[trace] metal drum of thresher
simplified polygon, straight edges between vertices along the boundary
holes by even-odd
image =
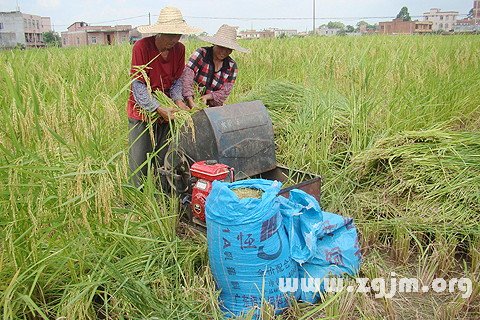
[[[192,116],[194,132],[187,125],[177,141],[171,144],[170,149],[176,155],[186,158],[191,163],[202,160],[216,160],[220,163],[225,164],[235,169],[235,177],[239,180],[254,176],[276,168],[275,148],[273,126],[267,110],[261,101],[251,101],[219,107],[214,107],[203,109]],[[174,158],[173,163],[180,161]]]

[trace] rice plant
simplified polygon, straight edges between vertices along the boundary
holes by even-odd
[[[149,174],[142,193],[128,183],[126,104],[128,96],[131,45],[0,52],[0,114],[3,120],[0,129],[0,237],[0,310],[4,319],[98,319],[139,319],[148,317],[190,319],[221,318],[215,285],[208,267],[205,236],[184,230],[178,219],[178,201],[157,189],[153,175]],[[249,55],[232,54],[239,67],[239,76],[228,103],[260,98],[270,111],[274,124],[278,160],[290,167],[314,172],[323,175],[322,208],[354,217],[361,230],[366,260],[361,273],[373,277],[389,269],[400,269],[428,279],[436,275],[465,274],[478,282],[479,258],[479,180],[480,42],[477,36],[293,38],[247,41],[243,45],[253,50]],[[421,301],[418,296],[392,301],[377,301],[366,295],[343,294],[326,297],[319,305],[294,304],[281,318],[340,317],[349,311],[357,318],[383,318],[404,315]],[[445,318],[463,315],[476,319],[480,313],[479,290],[477,285],[471,298],[465,301],[449,295],[439,314]],[[187,56],[201,43],[192,41],[187,43]],[[421,317],[434,317],[434,311],[418,310]],[[433,297],[422,304],[439,303]]]

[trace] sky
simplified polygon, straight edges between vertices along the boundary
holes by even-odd
[[[330,21],[341,21],[347,25],[355,25],[358,21],[363,20],[372,23],[391,20],[400,10],[403,6],[407,6],[412,17],[417,16],[419,20],[423,20],[421,16],[431,8],[439,8],[444,11],[457,11],[462,15],[466,15],[473,6],[473,0],[360,0],[215,0],[189,0],[163,1],[137,0],[133,1],[121,0],[110,0],[106,1],[92,0],[75,1],[69,0],[0,0],[0,11],[16,11],[17,1],[21,12],[43,16],[47,16],[51,18],[54,30],[58,32],[65,31],[70,24],[77,21],[83,21],[93,25],[105,25],[128,24],[134,26],[149,24],[148,14],[150,13],[152,23],[156,22],[161,8],[165,6],[175,6],[181,10],[188,24],[202,29],[211,35],[224,23],[239,27],[239,30],[252,29],[277,28],[296,29],[300,32],[313,29],[313,5],[315,1],[315,23],[317,27]]]

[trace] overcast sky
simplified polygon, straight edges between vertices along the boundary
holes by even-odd
[[[253,28],[260,29],[271,27],[295,29],[299,31],[312,30],[313,0],[189,0],[163,1],[137,0],[133,1],[121,0],[110,0],[106,1],[90,0],[77,1],[73,0],[18,0],[21,12],[51,17],[56,32],[65,31],[70,24],[76,21],[84,21],[91,24],[113,25],[118,24],[129,24],[135,26],[148,24],[148,13],[151,12],[151,22],[155,22],[162,7],[169,5],[180,8],[186,21],[191,25],[199,27],[211,34],[223,23],[238,26],[241,30]],[[316,0],[316,26],[335,20],[354,25],[360,20],[365,20],[371,23],[388,20],[399,12],[401,7],[407,6],[411,16],[420,16],[431,8],[439,8],[445,11],[457,11],[465,16],[473,6],[473,0],[360,0]],[[16,11],[16,0],[0,0],[0,11]],[[381,19],[376,19],[372,17],[386,17]]]

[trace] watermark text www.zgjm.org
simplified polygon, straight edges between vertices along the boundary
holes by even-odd
[[[396,278],[396,274],[392,271],[390,279],[380,278],[369,279],[367,278],[355,278],[355,284],[345,285],[343,278],[330,277],[320,278],[279,278],[279,289],[283,292],[296,292],[299,288],[304,292],[319,292],[321,291],[329,293],[334,292],[340,292],[344,290],[351,292],[364,293],[375,292],[375,298],[393,298],[396,293],[422,293],[433,292],[437,293],[448,292],[450,293],[461,292],[461,297],[466,299],[470,297],[472,293],[472,281],[468,278],[454,278],[447,280],[440,278],[436,278],[428,285],[424,285],[419,279],[413,278]]]

